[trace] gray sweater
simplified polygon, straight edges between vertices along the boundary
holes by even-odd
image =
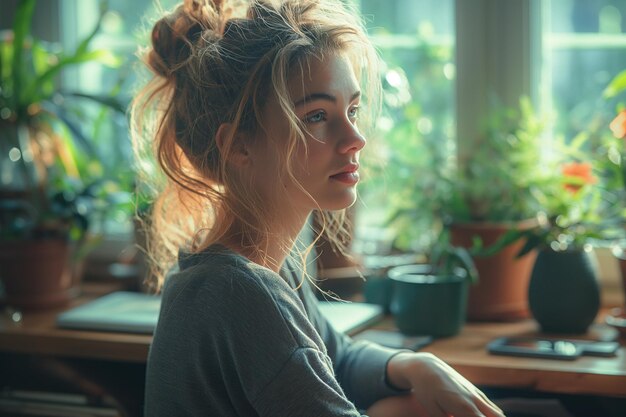
[[[269,416],[282,417],[359,416],[357,409],[365,409],[379,399],[405,392],[394,389],[386,382],[386,364],[398,351],[365,342],[354,342],[348,337],[335,331],[319,312],[316,299],[307,280],[296,292],[300,278],[288,261],[280,276],[221,246],[214,246],[199,254],[182,256],[179,261],[180,271],[170,277],[164,288],[159,320],[149,355],[146,378],[145,417],[222,416]]]

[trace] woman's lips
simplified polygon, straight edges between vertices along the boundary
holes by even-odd
[[[330,178],[345,184],[353,185],[359,182],[359,176],[358,171],[352,171],[350,172],[342,172],[331,176]]]

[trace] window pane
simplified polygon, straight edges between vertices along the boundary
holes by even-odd
[[[592,128],[593,123],[606,126],[609,119],[615,116],[615,102],[603,98],[602,93],[611,79],[622,70],[626,69],[626,0],[553,0],[547,3],[544,11],[549,17],[547,27],[544,32],[544,44],[546,51],[549,94],[549,101],[558,113],[556,132],[570,138],[582,131]]]
[[[95,63],[91,63],[80,66],[76,72],[66,71],[64,82],[70,89],[96,95],[112,95],[124,105],[128,105],[138,84],[139,71],[138,59],[135,55],[138,47],[147,45],[149,34],[147,30],[149,23],[156,15],[154,2],[150,0],[139,1],[109,0],[99,30],[92,43],[92,48],[108,50],[118,56],[122,62],[121,66],[111,67]],[[84,116],[91,123],[83,123],[83,129],[86,136],[91,139],[98,151],[105,175],[109,175],[120,184],[122,191],[132,191],[134,181],[133,158],[126,115],[109,111],[106,115],[102,113],[102,108],[95,104],[81,102],[75,104],[75,110]],[[83,38],[93,30],[98,18],[99,2],[95,0],[64,0],[61,4],[64,47],[69,50],[73,50]],[[121,210],[110,214],[102,226],[107,234],[128,234],[132,229],[132,212]],[[175,0],[164,0],[159,3],[165,8],[171,7]]]
[[[407,206],[419,207],[422,199],[426,199],[432,164],[443,163],[454,153],[454,0],[426,0],[422,1],[402,0],[388,1],[362,0],[361,12],[367,20],[368,31],[386,63],[386,73],[382,76],[385,90],[383,115],[377,123],[378,132],[371,138],[362,157],[364,169],[363,181],[360,187],[361,200],[357,208],[357,238],[354,249],[358,252],[368,253],[384,251],[385,242],[380,241],[399,235],[401,248],[414,248],[428,244],[430,239],[428,232],[432,230],[431,218],[426,215],[421,216],[407,228],[402,222],[392,224],[393,232],[383,230],[396,211]]]
[[[454,2],[450,0],[439,1],[435,0],[393,0],[389,1],[371,0],[361,0],[361,9],[363,16],[370,21],[368,25],[370,29],[378,29],[389,33],[415,35],[418,26],[424,22],[431,24],[439,34],[453,35],[454,15]]]

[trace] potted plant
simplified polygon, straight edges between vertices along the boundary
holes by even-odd
[[[623,198],[626,198],[626,102],[619,100],[616,106],[616,116],[609,124],[609,129],[611,133],[610,139],[604,149],[605,160],[608,166],[607,170],[612,174],[611,179],[610,186],[620,191]],[[603,94],[604,98],[608,100],[619,98],[623,98],[626,91],[626,70],[623,70],[614,77],[608,85]],[[624,288],[626,292],[626,261],[623,265],[624,271]],[[626,219],[626,207],[622,217]]]
[[[584,333],[595,318],[600,306],[600,295],[595,259],[591,253],[591,247],[616,240],[623,232],[624,222],[621,216],[622,206],[616,203],[616,195],[604,186],[599,175],[594,172],[603,162],[589,159],[589,152],[577,152],[589,136],[583,132],[567,146],[561,156],[575,159],[569,161],[558,158],[552,164],[552,175],[548,176],[543,186],[536,192],[543,207],[538,224],[529,229],[509,232],[507,238],[520,240],[525,243],[518,256],[523,256],[531,250],[538,249],[538,255],[532,271],[528,295],[531,313],[543,331],[553,333]]]
[[[96,61],[112,65],[119,61],[107,51],[89,49],[89,44],[99,29],[100,20],[94,29],[71,54],[56,52],[30,35],[31,18],[35,7],[35,0],[21,0],[18,5],[13,22],[13,30],[2,34],[0,46],[0,181],[0,273],[7,303],[19,308],[43,308],[67,303],[74,290],[76,260],[88,250],[93,241],[89,242],[86,233],[94,216],[110,207],[115,189],[114,183],[105,180],[95,151],[83,134],[80,126],[72,121],[64,101],[74,98],[87,99],[124,113],[124,108],[111,98],[61,92],[56,86],[56,78],[64,69],[77,64]],[[101,7],[100,18],[104,11]]]
[[[609,127],[612,134],[611,140],[606,148],[606,154],[609,167],[608,171],[613,173],[611,185],[621,193],[622,209],[621,218],[626,219],[626,127],[626,102],[618,101],[616,108],[616,117],[610,122]],[[620,308],[613,309],[607,317],[607,322],[617,328],[623,333],[626,326],[626,238],[624,238],[613,247],[613,254],[617,258],[621,275],[623,293],[624,297],[624,305]],[[623,70],[614,77],[608,85],[603,94],[605,99],[609,100],[619,97],[621,98],[626,90],[626,70]]]
[[[539,207],[533,192],[540,180],[542,170],[539,141],[546,123],[536,115],[528,99],[522,98],[518,109],[509,109],[494,104],[490,118],[485,124],[484,133],[471,148],[472,155],[460,155],[456,161],[425,145],[419,159],[434,162],[413,172],[413,185],[405,194],[389,222],[397,228],[400,238],[411,234],[410,239],[427,236],[426,251],[435,237],[448,229],[452,245],[467,248],[473,257],[479,274],[479,282],[470,288],[468,304],[468,320],[509,320],[528,317],[527,290],[534,253],[517,260],[515,256],[521,248],[521,242],[515,242],[510,245],[499,245],[497,251],[491,246],[502,238],[509,229],[526,228],[532,226]],[[414,225],[424,225],[425,221],[428,227],[419,229]]]
[[[521,242],[501,244],[496,250],[484,251],[480,249],[495,245],[509,230],[525,229],[532,226],[539,206],[533,191],[540,182],[542,171],[542,160],[540,140],[545,128],[545,120],[537,116],[528,98],[522,96],[518,109],[502,107],[494,104],[482,135],[473,141],[471,154],[460,156],[457,170],[450,187],[450,192],[443,200],[443,210],[447,216],[453,244],[474,248],[473,253],[480,279],[479,284],[471,288],[468,305],[468,317],[473,320],[513,320],[528,317],[527,290],[535,254],[530,253],[520,259],[515,256],[520,249]]]
[[[393,284],[390,306],[390,310],[400,331],[406,334],[430,335],[436,337],[446,337],[458,334],[466,319],[468,288],[470,284],[476,284],[478,273],[469,252],[464,248],[451,246],[448,237],[441,235],[431,252],[427,263],[402,265],[391,268],[387,273]]]

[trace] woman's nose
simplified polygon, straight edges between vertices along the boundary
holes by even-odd
[[[364,136],[360,133],[356,125],[352,122],[348,121],[345,126],[342,138],[339,144],[339,152],[343,154],[344,153],[357,152],[361,150],[366,144],[366,140]]]

